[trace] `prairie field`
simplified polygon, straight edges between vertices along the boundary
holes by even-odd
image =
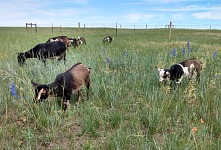
[[[91,150],[95,149],[114,150],[140,150],[171,149],[175,150],[194,149],[198,150],[221,149],[221,53],[221,30],[197,30],[173,29],[169,40],[169,29],[118,29],[116,34],[116,29],[106,28],[87,28],[83,29],[73,28],[55,28],[52,33],[51,28],[38,28],[37,32],[23,28],[1,27],[0,32],[0,114],[0,141],[1,149],[56,149]],[[79,61],[91,69],[90,78],[91,76],[90,98],[86,100],[86,88],[81,89],[84,98],[77,107],[77,93],[72,93],[71,104],[66,112],[62,112],[61,98],[51,97],[40,103],[34,103],[34,90],[31,81],[43,84],[48,84],[54,81],[56,75],[64,72]],[[64,35],[73,38],[81,36],[86,39],[87,45],[81,45],[77,48],[70,47],[67,53],[67,60],[65,65],[63,61],[47,60],[45,64],[37,59],[28,59],[23,67],[19,66],[17,60],[18,52],[24,52],[32,48],[37,44],[46,42],[51,37],[59,36]],[[179,86],[168,80],[160,84],[156,66],[167,68],[188,58],[197,58],[204,63],[200,78],[200,82],[184,79]],[[110,44],[103,44],[102,39],[108,35],[113,36],[115,40]]]

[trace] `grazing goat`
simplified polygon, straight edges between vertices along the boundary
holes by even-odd
[[[77,41],[78,39],[79,45],[85,44],[86,46],[86,42],[85,38],[78,36]]]
[[[175,81],[176,83],[180,83],[184,77],[188,77],[189,79],[193,79],[197,78],[198,79],[200,75],[200,71],[202,70],[202,62],[195,58],[191,58],[193,59],[188,59],[181,62],[170,67],[170,69],[161,69],[158,67],[157,66],[159,76],[159,80],[160,82],[167,79]]]
[[[33,48],[23,53],[18,53],[18,55],[17,57],[19,65],[22,66],[28,58],[37,58],[45,63],[46,59],[51,58],[55,58],[59,60],[61,60],[63,57],[64,62],[66,59],[66,52],[67,48],[65,43],[64,42],[56,41],[55,42],[45,43],[39,44],[37,45]]]
[[[49,38],[47,42],[45,43],[57,41],[61,41],[65,43],[67,46],[68,47],[70,47],[72,43],[72,40],[66,36],[59,36],[55,37]]]
[[[103,39],[103,43],[112,43],[112,40],[115,39],[110,36],[108,36]]]
[[[73,48],[77,48],[79,46],[79,42],[78,39],[74,38],[69,38],[70,42],[71,40],[71,45],[75,47]]]
[[[77,38],[70,38],[71,44],[75,47],[73,48],[77,48],[79,45],[84,44],[86,45],[86,40],[82,37],[77,36],[79,37]]]
[[[82,64],[81,63],[77,63],[68,70],[65,72],[58,75],[57,76],[54,82],[53,82],[49,84],[39,84],[32,82],[35,88],[35,99],[36,103],[48,98],[48,96],[61,97],[63,98],[63,108],[64,112],[66,110],[68,105],[71,98],[71,96],[74,91],[78,91],[78,105],[80,101],[82,96],[80,91],[83,85],[85,85],[87,89],[87,99],[89,99],[90,75],[89,77],[90,72],[90,68],[86,67]]]

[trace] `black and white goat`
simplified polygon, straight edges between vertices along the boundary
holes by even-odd
[[[174,82],[179,83],[181,82],[183,78],[196,79],[198,79],[200,75],[200,71],[202,70],[202,62],[195,58],[191,58],[193,59],[188,59],[181,62],[177,64],[172,65],[170,68],[171,69],[161,69],[158,67],[157,66],[159,77],[159,81],[161,82],[168,79],[171,80],[176,81]]]
[[[66,53],[67,47],[65,43],[60,41],[56,41],[54,42],[44,43],[38,44],[34,47],[27,51],[23,53],[22,52],[18,53],[18,55],[17,57],[19,65],[22,66],[25,62],[27,59],[32,58],[37,58],[45,63],[47,58],[55,58],[59,60],[63,59],[65,62],[66,58]]]
[[[77,41],[78,39],[79,45],[85,44],[86,46],[86,42],[85,38],[78,36]]]
[[[113,38],[114,40],[114,38],[110,36],[106,36],[108,37],[103,38],[103,43],[110,43],[111,45]]]

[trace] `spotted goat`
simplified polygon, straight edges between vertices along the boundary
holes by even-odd
[[[103,38],[103,43],[110,43],[111,45],[113,38],[114,40],[114,38],[110,36],[106,36],[108,37]]]
[[[172,80],[176,82],[176,83],[180,83],[181,82],[183,78],[195,79],[199,79],[201,70],[202,70],[202,62],[195,58],[191,58],[193,59],[188,59],[181,62],[177,64],[172,65],[170,68],[171,69],[160,69],[159,67],[155,67],[158,69],[159,79],[160,83],[161,82],[165,80]]]

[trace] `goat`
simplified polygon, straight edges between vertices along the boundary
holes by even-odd
[[[193,78],[199,79],[200,73],[200,72],[202,69],[202,62],[195,58],[191,58],[193,59],[188,59],[181,62],[177,64],[172,65],[170,68],[171,69],[161,69],[158,67],[157,66],[159,77],[159,81],[161,82],[168,79],[171,80],[176,81],[174,82],[179,83],[181,82],[183,78],[188,77],[190,79],[195,79]]]
[[[66,110],[68,105],[71,98],[72,93],[76,91],[78,92],[78,105],[80,101],[82,96],[80,91],[83,85],[85,85],[87,89],[87,99],[89,99],[90,76],[90,68],[86,67],[81,63],[77,63],[68,70],[65,72],[58,75],[57,76],[53,82],[49,84],[38,84],[32,81],[32,83],[35,88],[35,99],[36,103],[37,103],[48,98],[48,96],[61,97],[63,98],[63,108],[64,112]]]
[[[86,42],[85,38],[78,36],[77,40],[79,41],[79,45],[85,44],[86,46]]]
[[[55,37],[49,38],[47,42],[45,43],[57,41],[61,41],[65,43],[67,46],[68,47],[70,47],[72,43],[72,41],[70,40],[71,39],[66,36],[59,36]]]
[[[36,45],[35,47],[23,53],[22,52],[18,53],[18,55],[17,57],[19,65],[22,66],[28,58],[37,58],[45,63],[46,59],[51,58],[57,58],[59,60],[64,59],[65,62],[66,58],[66,52],[67,48],[65,43],[64,42],[56,41],[54,42],[48,43],[44,43]]]
[[[103,38],[103,43],[110,43],[111,44],[113,39],[115,39],[110,36],[106,36],[108,37]]]

